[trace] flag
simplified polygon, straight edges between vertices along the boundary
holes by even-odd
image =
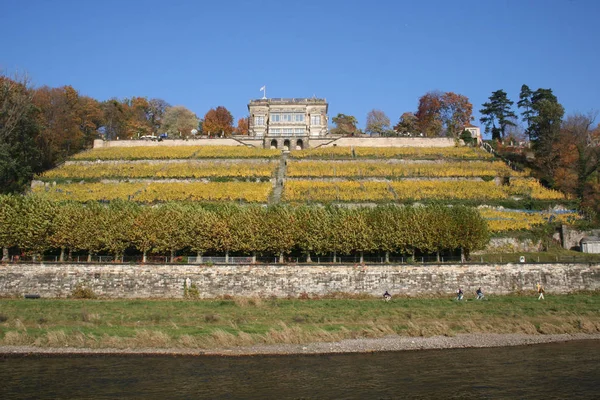
[[[260,88],[260,91],[264,91],[266,88],[267,87],[263,86]]]

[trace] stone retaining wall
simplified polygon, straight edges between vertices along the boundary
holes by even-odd
[[[130,140],[120,140],[106,141],[99,139],[94,140],[93,148],[124,147],[137,147],[141,146],[150,147],[159,147],[164,146],[169,147],[192,146],[244,146],[244,144],[236,140],[228,138],[217,138],[211,139],[206,138],[202,139],[192,139],[188,140],[176,139],[170,139],[162,141]]]
[[[316,147],[320,146],[324,147],[341,146],[366,147],[455,147],[455,141],[451,138],[431,138],[381,137],[345,137],[337,138],[327,137],[310,139],[310,147]],[[131,147],[146,146],[150,147],[167,146],[239,146],[248,145],[256,147],[262,147],[263,139],[246,137],[235,139],[231,138],[197,139],[184,140],[172,139],[165,140],[160,142],[156,141],[134,140],[124,140],[104,141],[100,139],[94,140],[93,148],[120,147]]]
[[[430,138],[383,137],[343,137],[326,144],[321,147],[343,146],[366,147],[455,147],[455,141],[451,138]]]
[[[296,297],[303,293],[322,295],[338,292],[380,295],[386,290],[395,295],[439,295],[450,296],[461,286],[469,297],[480,285],[486,294],[505,294],[522,291],[533,290],[538,282],[544,285],[548,294],[600,289],[600,264],[528,264],[482,265],[474,264],[452,265],[395,265],[359,266],[347,265],[307,266],[249,265],[227,266],[175,265],[134,265],[114,264],[100,265],[78,264],[7,264],[0,266],[0,296],[22,296],[26,294],[38,294],[44,298],[68,297],[78,285],[91,289],[96,295],[109,298],[183,298],[185,286],[195,285],[201,298],[211,298],[224,295],[243,296],[259,296]]]

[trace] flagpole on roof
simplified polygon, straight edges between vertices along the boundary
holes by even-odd
[[[263,95],[262,99],[266,99],[267,98],[266,95],[266,85],[262,86],[260,89],[260,91],[263,91]]]

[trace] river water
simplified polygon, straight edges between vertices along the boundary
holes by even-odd
[[[361,354],[292,356],[221,357],[189,356],[28,356],[0,357],[0,399],[204,399],[364,399],[427,398],[484,399],[512,398],[527,399],[600,399],[600,341],[585,341],[527,346],[481,349],[430,350]]]

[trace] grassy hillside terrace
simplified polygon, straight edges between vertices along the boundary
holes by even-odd
[[[438,296],[434,298],[411,298],[395,297],[387,303],[378,298],[364,297],[355,298],[332,294],[331,298],[315,299],[306,294],[300,299],[225,298],[210,300],[40,300],[0,299],[0,345],[29,345],[38,347],[117,348],[211,348],[244,345],[284,343],[304,343],[366,337],[381,337],[389,335],[414,336],[454,335],[462,333],[516,333],[537,334],[572,333],[600,333],[600,296],[596,293],[554,295],[548,289],[545,301],[538,301],[534,293],[521,296],[489,296],[483,301],[473,301],[474,293],[465,293],[468,301],[456,302],[449,296]],[[94,295],[80,290],[72,295]]]

